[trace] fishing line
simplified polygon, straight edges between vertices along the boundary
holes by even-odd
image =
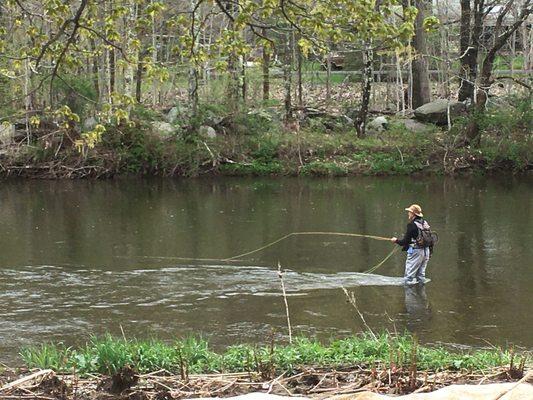
[[[240,254],[229,258],[223,259],[220,261],[232,261],[232,260],[256,253],[272,246],[292,236],[305,235],[318,235],[341,236],[360,237],[367,238],[384,241],[388,241],[391,239],[387,238],[378,236],[361,234],[353,233],[331,232],[292,232],[278,239],[263,246],[245,253]]]
[[[333,236],[341,236],[365,238],[382,241],[389,241],[389,238],[379,236],[355,233],[310,231],[308,232],[292,232],[262,246],[253,250],[227,258],[220,259],[214,258],[204,258],[170,257],[157,257],[143,256],[143,258],[165,259],[169,259],[189,261],[197,261],[220,262],[243,262],[242,257],[244,257],[259,252],[275,245],[293,236],[298,236],[313,235],[318,236],[322,235]],[[366,271],[361,272],[365,274],[371,274],[384,264],[400,247],[396,247],[382,260],[377,264]]]

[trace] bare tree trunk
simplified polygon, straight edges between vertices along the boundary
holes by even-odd
[[[116,77],[116,61],[115,57],[116,57],[114,49],[110,49],[108,54],[109,60],[109,90],[111,95],[114,91],[115,93]]]
[[[327,105],[329,105],[331,98],[331,53],[328,52],[327,56],[326,57],[326,101]]]
[[[192,14],[191,18],[190,33],[192,40],[190,50],[188,88],[188,99],[191,106],[193,116],[197,114],[199,98],[198,90],[199,76],[197,63],[195,58],[195,54],[197,45],[197,21],[198,23],[196,4],[194,0],[191,0],[190,5]]]
[[[284,63],[283,67],[284,95],[285,121],[286,123],[290,123],[293,119],[292,94],[292,53],[291,46],[292,42],[291,39],[292,35],[290,32],[285,35]]]
[[[428,0],[416,0],[415,3],[418,9],[418,13],[415,22],[415,35],[413,39],[413,45],[416,52],[415,58],[412,61],[413,80],[412,85],[413,94],[412,107],[416,108],[431,101],[431,90],[428,71],[426,35],[424,30],[423,23],[431,4]]]
[[[95,42],[93,38],[91,38],[90,41],[90,45],[92,56],[92,66],[91,73],[94,87],[97,98],[98,101],[100,96],[99,73],[98,60],[98,56],[96,52],[96,47]]]
[[[514,0],[510,0],[501,10],[496,20],[493,32],[494,40],[492,47],[490,47],[482,63],[479,80],[479,90],[476,91],[476,98],[475,111],[478,115],[477,118],[473,118],[467,127],[466,134],[466,143],[480,144],[480,129],[478,119],[485,111],[486,104],[488,99],[488,93],[493,82],[492,77],[492,72],[495,60],[498,53],[512,35],[527,19],[533,10],[530,7],[530,0],[526,0],[522,5],[520,14],[511,25],[505,27],[505,31],[501,33],[505,17],[509,12]],[[480,7],[479,13],[484,15],[484,9]]]
[[[247,91],[246,67],[246,62],[242,59],[240,63],[241,65],[241,75],[240,79],[241,87],[242,101],[244,105],[246,105]]]
[[[298,96],[298,105],[301,109],[303,106],[303,90],[302,71],[302,67],[303,61],[302,52],[300,48],[300,46],[296,46],[297,48],[297,77],[298,83],[297,81],[298,86],[297,90]]]
[[[241,72],[239,65],[239,57],[233,50],[228,57],[228,70],[229,74],[228,91],[228,97],[230,104],[230,109],[233,111],[237,111],[239,105],[240,93],[240,84],[239,80]],[[226,11],[234,18],[230,20],[229,29],[234,30],[234,19],[238,16],[239,8],[239,4],[238,0],[226,3]]]
[[[360,109],[354,121],[358,138],[364,138],[366,134],[366,123],[369,109],[371,89],[373,78],[373,68],[374,54],[370,43],[365,44],[364,60],[365,62],[363,74],[363,78],[362,97]]]
[[[152,17],[152,50],[151,48],[152,54],[152,63],[155,65],[158,59],[157,43],[156,36],[156,21],[155,14],[153,14]],[[158,89],[156,79],[152,77],[152,106],[156,106],[158,99]],[[153,5],[153,0],[151,0],[151,4]]]
[[[269,100],[270,94],[270,57],[271,57],[270,53],[270,49],[267,45],[263,45],[262,50],[262,56],[263,88],[263,100],[265,101]],[[266,37],[267,33],[264,27],[261,34]]]
[[[470,54],[472,49],[470,48],[471,26],[471,0],[461,0],[460,3],[461,8],[460,27],[460,66],[459,75],[461,80],[459,90],[458,97],[459,101],[463,101],[469,98],[473,99],[473,82],[470,81]]]
[[[135,97],[137,102],[141,104],[142,98],[142,86],[143,66],[141,58],[141,56],[139,56],[137,63],[135,79],[136,84],[135,87]]]
[[[460,72],[460,76],[462,80],[458,95],[459,101],[470,99],[472,103],[475,101],[475,87],[478,71],[478,58],[480,43],[483,31],[483,22],[485,14],[485,9],[484,0],[474,0],[473,17],[473,26],[471,29],[472,11],[470,8],[470,0],[461,0],[461,8],[462,12],[461,19],[460,47],[461,53],[460,57],[461,63]],[[468,25],[466,20],[468,17]]]

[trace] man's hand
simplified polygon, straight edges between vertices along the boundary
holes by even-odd
[[[397,239],[396,237],[392,237],[391,239],[390,237],[390,241],[394,243],[396,243]]]

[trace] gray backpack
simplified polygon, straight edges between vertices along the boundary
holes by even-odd
[[[429,224],[424,220],[420,221],[414,221],[414,222],[418,229],[418,236],[416,240],[417,246],[424,248],[429,247],[431,252],[438,241],[438,237],[437,233],[432,231]]]

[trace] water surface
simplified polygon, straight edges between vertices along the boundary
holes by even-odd
[[[0,360],[14,362],[19,347],[44,341],[62,341],[69,345],[84,342],[90,333],[120,332],[121,325],[127,336],[166,338],[202,332],[217,347],[244,341],[262,342],[273,333],[281,341],[286,330],[285,312],[277,272],[278,261],[288,271],[285,278],[294,330],[323,338],[347,335],[364,329],[340,288],[355,290],[358,305],[372,329],[406,329],[417,334],[423,342],[480,346],[513,344],[533,348],[531,307],[533,280],[531,272],[533,256],[533,186],[530,177],[450,179],[440,178],[245,179],[74,181],[6,181],[0,183]],[[432,281],[424,287],[406,288],[399,285],[405,254],[398,252],[371,276],[359,274],[384,259],[394,245],[369,239],[319,236],[292,237],[277,245],[233,263],[186,260],[177,258],[226,258],[261,246],[292,231],[327,231],[364,233],[381,236],[402,235],[406,222],[404,208],[415,201],[422,205],[431,225],[440,234],[440,242],[427,271]]]

